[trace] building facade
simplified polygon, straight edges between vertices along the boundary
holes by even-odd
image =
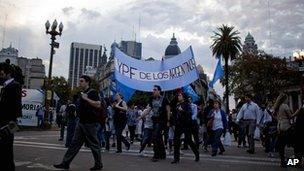
[[[107,59],[102,57],[102,46],[100,45],[89,44],[73,42],[74,43],[71,43],[70,53],[69,70],[69,75],[68,82],[72,89],[78,86],[79,78],[81,75],[85,74],[86,70],[87,67],[91,70],[87,72],[91,72],[93,70],[97,70],[98,67],[101,67],[107,63]]]
[[[136,59],[137,59],[141,60],[142,56],[142,43],[141,43],[134,41],[121,41],[120,46],[119,48],[125,53],[130,56]]]
[[[256,54],[258,54],[258,47],[253,37],[250,33],[248,33],[245,39],[243,47],[243,53]]]
[[[11,45],[7,48],[3,48],[0,52],[0,63],[3,62],[4,62],[8,59],[9,59],[11,64],[17,65],[18,51],[18,50],[12,47],[12,44],[9,44]]]
[[[32,89],[40,89],[42,88],[44,84],[45,74],[45,67],[43,64],[43,63],[42,59],[38,58],[29,59],[24,57],[18,57],[17,60],[18,65],[21,69],[24,77],[24,83],[23,87],[25,88]]]
[[[45,74],[45,67],[43,64],[43,60],[39,58],[35,58],[31,59],[24,57],[19,57],[18,50],[13,47],[11,45],[7,48],[3,48],[0,52],[0,62],[4,62],[9,59],[11,65],[12,64],[18,66],[19,66],[22,71],[23,77],[24,75],[24,83],[23,88],[32,89],[40,89],[42,88],[44,84]]]

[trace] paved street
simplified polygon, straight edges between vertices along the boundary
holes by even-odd
[[[229,170],[281,170],[279,166],[279,160],[276,158],[268,158],[266,154],[262,152],[261,146],[257,143],[257,154],[253,155],[246,154],[245,149],[238,149],[235,145],[226,148],[226,153],[222,156],[212,157],[207,153],[201,152],[201,161],[197,163],[195,162],[191,151],[183,151],[183,156],[179,165],[174,165],[170,164],[173,155],[169,155],[169,159],[154,163],[149,160],[152,155],[152,149],[148,148],[146,151],[145,156],[139,156],[138,153],[139,144],[135,143],[130,150],[121,154],[115,154],[115,149],[111,149],[110,152],[103,152],[102,154],[104,166],[104,170],[118,171],[127,170],[137,171],[145,170],[143,171],[156,170],[160,171],[179,170]],[[60,162],[66,150],[64,147],[64,143],[58,141],[59,133],[58,131],[24,131],[16,133],[15,138],[15,155],[16,167],[18,171],[35,170],[56,170],[52,165]],[[89,170],[89,168],[93,166],[93,158],[90,152],[90,149],[83,147],[70,166],[70,170],[77,171]]]

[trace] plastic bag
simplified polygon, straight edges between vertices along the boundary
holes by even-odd
[[[231,136],[230,132],[226,132],[225,137],[224,135],[223,145],[226,146],[231,146],[232,145]]]
[[[260,129],[258,128],[256,128],[254,134],[254,139],[256,140],[260,140]]]

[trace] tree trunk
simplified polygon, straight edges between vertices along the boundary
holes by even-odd
[[[225,93],[226,107],[226,113],[229,114],[229,89],[228,85],[229,83],[228,78],[229,74],[228,67],[228,62],[229,56],[227,55],[224,56],[225,62],[225,83],[226,89]]]

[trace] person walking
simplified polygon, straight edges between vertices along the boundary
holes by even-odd
[[[151,160],[152,162],[156,162],[160,159],[166,159],[166,152],[163,139],[162,137],[162,133],[165,129],[165,128],[170,126],[170,108],[169,101],[165,97],[161,95],[161,87],[158,85],[154,85],[153,90],[153,95],[149,103],[145,112],[143,112],[142,117],[144,117],[152,111],[153,131],[152,135],[153,149],[154,154]]]
[[[15,169],[13,143],[14,145],[14,134],[11,129],[11,125],[12,126],[16,127],[17,118],[22,116],[22,111],[21,94],[22,90],[19,82],[15,81],[14,76],[14,70],[11,65],[4,63],[0,63],[0,79],[4,80],[3,86],[0,93],[0,129],[1,127],[0,134],[0,158],[1,158],[0,162],[1,170],[10,171],[14,171]]]
[[[63,141],[64,137],[65,128],[66,124],[66,105],[65,103],[61,105],[59,112],[56,118],[57,118],[57,122],[59,127],[60,127],[60,136],[59,141]]]
[[[91,82],[91,77],[84,75],[79,78],[79,86],[82,90],[81,95],[79,102],[79,121],[76,126],[74,136],[71,144],[64,156],[62,161],[60,164],[54,165],[55,168],[62,169],[69,169],[69,165],[77,154],[84,143],[91,149],[95,162],[94,166],[89,170],[102,170],[103,166],[101,159],[101,155],[100,144],[99,140],[97,136],[97,130],[99,125],[97,115],[98,117],[98,109],[101,105],[99,94],[97,91],[90,88]]]
[[[285,148],[287,144],[290,144],[292,137],[292,133],[290,121],[292,118],[292,114],[291,110],[287,104],[288,100],[288,96],[286,95],[287,94],[281,93],[276,100],[274,107],[274,111],[278,122],[278,134],[277,147],[278,149],[281,162],[281,167],[287,167],[285,159]]]
[[[130,144],[122,134],[124,129],[125,129],[127,122],[127,114],[126,116],[127,109],[127,105],[125,101],[123,101],[123,96],[119,93],[117,94],[116,95],[116,102],[117,102],[114,107],[114,113],[113,117],[114,121],[115,130],[117,141],[117,149],[116,153],[120,153],[122,152],[122,148],[121,146],[122,142],[124,143],[128,151],[130,148]]]
[[[208,121],[207,126],[211,131],[211,135],[210,139],[211,139],[212,152],[211,156],[216,156],[219,148],[220,151],[219,154],[223,154],[225,151],[224,147],[220,139],[223,134],[225,134],[226,130],[228,127],[227,120],[227,116],[225,112],[221,109],[221,104],[219,100],[215,100],[214,103],[214,107],[211,111],[208,116]]]
[[[65,147],[70,147],[74,134],[77,121],[76,107],[77,95],[73,97],[73,102],[69,100],[67,105],[66,112],[67,125],[66,140]]]
[[[43,104],[41,102],[41,105],[37,108],[36,112],[37,120],[37,128],[43,128],[44,126],[44,120],[45,108]]]
[[[144,155],[144,153],[143,152],[149,142],[150,144],[152,140],[153,127],[153,123],[152,118],[153,113],[151,110],[148,114],[139,116],[138,119],[139,120],[144,120],[144,132],[142,141],[141,146],[139,153],[140,155]],[[143,113],[146,113],[148,109],[144,109]]]
[[[131,104],[127,111],[127,121],[128,129],[130,133],[130,143],[133,144],[135,136],[135,132],[137,124],[138,112],[138,110],[136,109],[134,104]]]
[[[192,132],[192,122],[193,124],[192,116],[192,112],[191,105],[188,100],[186,96],[183,92],[179,92],[177,97],[178,101],[173,111],[172,120],[173,118],[172,124],[173,122],[174,136],[174,160],[171,162],[172,164],[179,163],[180,159],[180,153],[181,135],[184,134],[185,136],[185,142],[190,146],[192,150],[195,155],[195,161],[199,161],[199,153],[196,145],[192,140],[191,134]]]
[[[203,148],[205,152],[208,152],[208,145],[210,145],[210,136],[211,132],[207,128],[207,124],[208,118],[207,118],[211,111],[214,107],[214,101],[213,99],[209,99],[207,103],[207,105],[202,111],[201,116],[202,114],[201,118],[202,118],[201,120],[202,126],[204,130],[203,139]]]
[[[250,154],[254,154],[255,151],[254,134],[256,127],[259,126],[260,113],[259,106],[255,103],[252,100],[252,96],[249,94],[248,93],[245,97],[246,103],[244,104],[243,105],[239,112],[237,116],[237,121],[238,123],[241,119],[243,123],[241,127],[241,130],[244,130],[244,128],[248,128],[248,136],[249,150],[246,151]],[[240,141],[245,138],[243,137],[241,137],[240,140]]]

